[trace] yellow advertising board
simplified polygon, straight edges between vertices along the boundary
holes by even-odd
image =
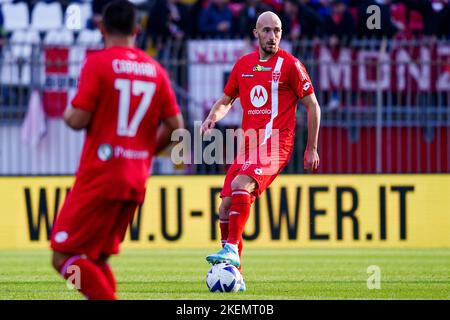
[[[428,175],[283,175],[278,177],[267,191],[254,204],[244,235],[247,244],[253,247],[427,247],[450,248],[450,174],[432,174]],[[220,240],[218,221],[219,195],[224,176],[158,176],[149,178],[145,203],[136,214],[122,247],[144,248],[163,247],[218,247]],[[73,181],[73,177],[1,177],[0,182],[0,249],[29,248],[48,248],[48,238],[54,218],[60,208]]]

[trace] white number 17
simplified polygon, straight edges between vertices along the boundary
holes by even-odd
[[[134,137],[136,134],[139,126],[150,106],[156,87],[155,83],[145,81],[124,79],[116,79],[114,83],[115,89],[119,90],[119,108],[117,132],[117,136],[123,136]],[[136,95],[143,95],[135,113],[130,122],[129,121],[129,114],[131,94]]]

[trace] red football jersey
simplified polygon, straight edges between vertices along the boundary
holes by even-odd
[[[258,51],[244,56],[237,61],[231,73],[223,93],[232,98],[239,98],[243,109],[242,127],[244,131],[248,129],[264,130],[266,139],[270,138],[274,129],[279,129],[280,145],[286,148],[292,148],[296,121],[297,100],[313,93],[314,89],[309,76],[304,67],[299,60],[280,48],[277,53],[266,61],[260,60]]]
[[[76,177],[76,186],[92,194],[109,199],[143,201],[145,193],[145,185],[156,145],[156,135],[158,126],[161,120],[179,114],[179,109],[167,73],[159,64],[141,50],[125,47],[116,46],[88,55],[81,72],[78,91],[72,102],[72,106],[92,113],[91,121],[87,129],[86,137]]]

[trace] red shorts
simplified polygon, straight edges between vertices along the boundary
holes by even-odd
[[[270,157],[270,164],[266,161],[257,161],[254,163],[251,161],[245,161],[244,163],[236,161],[230,166],[227,172],[222,190],[220,196],[221,198],[226,197],[231,197],[232,193],[231,183],[237,175],[245,175],[253,178],[257,183],[256,189],[253,193],[254,197],[259,197],[270,185],[273,181],[288,163],[291,155],[291,150],[289,148],[284,152],[277,153],[275,156]]]
[[[133,218],[134,214],[139,203],[132,201],[102,199],[97,196],[93,196],[74,187],[68,196],[56,220],[52,230],[51,239],[51,248],[55,251],[72,254],[84,254],[93,260],[97,260],[102,254],[107,256],[119,253],[119,245],[123,240],[128,227]]]

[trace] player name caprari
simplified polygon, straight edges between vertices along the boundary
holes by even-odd
[[[122,73],[132,74],[140,76],[141,75],[143,76],[156,77],[156,71],[155,66],[149,63],[139,62],[127,60],[114,59],[112,62],[112,67],[115,73],[119,74]]]

